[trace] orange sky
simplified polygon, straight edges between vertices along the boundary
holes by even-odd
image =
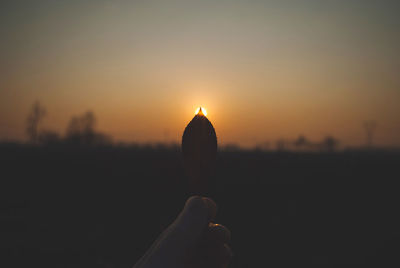
[[[0,45],[0,139],[25,139],[24,128],[25,119],[32,103],[38,99],[49,111],[42,127],[63,133],[71,116],[91,110],[97,115],[99,129],[113,136],[115,140],[146,142],[171,140],[179,141],[184,128],[199,105],[207,108],[209,118],[215,126],[220,143],[238,143],[244,147],[282,138],[291,139],[301,134],[317,141],[328,135],[336,136],[344,145],[359,145],[365,143],[365,135],[362,125],[365,120],[376,120],[378,124],[375,141],[378,145],[400,145],[400,55],[397,50],[400,45],[400,20],[395,12],[399,7],[396,1],[318,1],[145,1],[139,4],[126,1],[72,1],[64,3],[42,0],[24,4],[8,1],[0,11],[2,41]]]

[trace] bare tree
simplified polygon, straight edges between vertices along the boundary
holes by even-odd
[[[77,143],[88,144],[92,143],[95,135],[95,131],[96,119],[93,112],[89,111],[81,116],[76,116],[72,117],[67,127],[66,136],[67,140],[73,141]]]
[[[369,120],[371,121],[368,121],[364,122],[364,128],[366,132],[367,143],[366,143],[368,148],[371,148],[373,144],[373,136],[375,132],[377,125],[375,121]]]
[[[29,114],[28,115],[26,122],[26,132],[29,138],[30,142],[35,143],[39,142],[38,141],[39,131],[39,126],[46,114],[46,110],[37,100],[33,105]]]
[[[93,112],[89,111],[80,116],[76,116],[72,117],[67,127],[66,134],[66,139],[71,142],[78,144],[88,145],[101,144],[105,144],[110,142],[110,137],[101,133],[100,133],[95,130],[96,122],[96,118]]]

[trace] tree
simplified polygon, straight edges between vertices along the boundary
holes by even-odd
[[[336,148],[339,143],[338,140],[331,136],[326,136],[328,137],[325,137],[321,144],[322,149],[326,151],[331,152],[335,151]]]
[[[77,143],[87,144],[91,144],[93,142],[94,136],[95,131],[96,119],[93,112],[89,111],[81,116],[76,116],[72,117],[67,127],[66,136],[67,140],[73,141]]]
[[[304,135],[300,135],[293,143],[294,146],[299,150],[304,149],[308,147],[310,147],[310,145],[311,145],[309,141]]]
[[[72,117],[67,127],[66,134],[66,140],[77,144],[88,145],[101,144],[105,144],[110,142],[110,138],[104,134],[100,133],[95,130],[96,122],[96,118],[93,112],[89,111],[80,116],[76,116]]]
[[[33,105],[29,114],[28,115],[26,122],[26,132],[31,143],[38,143],[39,129],[40,124],[42,121],[46,114],[46,110],[37,100]]]

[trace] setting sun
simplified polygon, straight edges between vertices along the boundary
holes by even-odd
[[[201,112],[204,116],[207,116],[207,112],[205,108],[201,107],[198,107],[195,112],[196,115],[200,113],[201,116]]]

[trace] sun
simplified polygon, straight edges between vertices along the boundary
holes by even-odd
[[[205,108],[201,107],[198,107],[195,112],[196,116],[197,114],[207,116],[207,112]]]

